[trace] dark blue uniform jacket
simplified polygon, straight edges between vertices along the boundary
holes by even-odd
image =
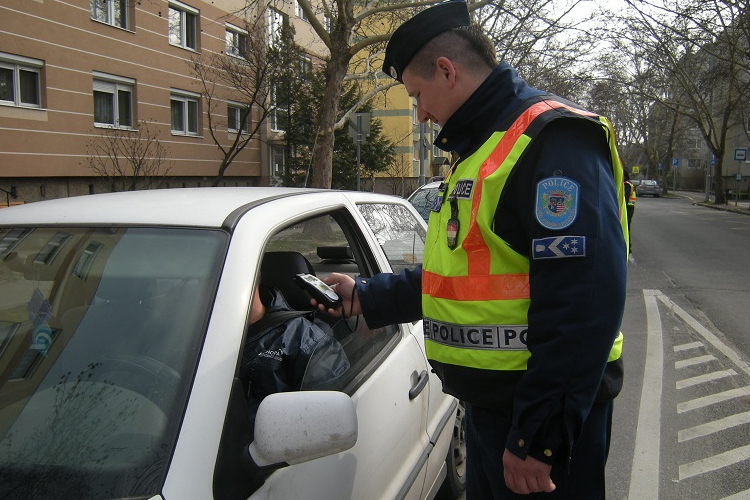
[[[494,231],[518,252],[530,258],[530,309],[528,315],[528,345],[532,355],[526,372],[503,372],[503,383],[490,387],[479,387],[472,383],[472,368],[456,368],[444,383],[444,390],[472,404],[500,411],[512,411],[513,424],[507,442],[518,444],[522,438],[525,446],[510,450],[522,458],[529,454],[548,463],[566,459],[593,402],[612,400],[622,387],[622,361],[607,363],[608,355],[619,330],[625,303],[626,248],[619,220],[619,207],[605,132],[601,126],[589,120],[562,117],[548,123],[533,141],[509,178],[496,212]],[[435,142],[437,146],[466,158],[497,130],[505,130],[522,109],[521,103],[543,93],[527,85],[509,65],[501,63],[481,86],[447,122]],[[421,319],[421,267],[397,275],[385,274],[357,281],[357,291],[369,327]],[[548,230],[535,219],[537,182],[559,174],[580,184],[578,214],[572,225],[562,230]],[[532,240],[568,235],[585,237],[585,257],[534,259]],[[541,452],[546,449],[554,451],[552,458]]]

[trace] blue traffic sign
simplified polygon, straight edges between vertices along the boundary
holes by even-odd
[[[736,148],[734,151],[734,159],[737,161],[745,161],[747,158],[747,148]]]
[[[671,159],[671,165],[672,167],[676,167],[679,166],[679,158],[675,158],[677,157]]]

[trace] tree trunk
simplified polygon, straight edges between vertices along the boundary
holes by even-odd
[[[713,184],[716,204],[725,204],[727,200],[724,189],[723,168],[723,156],[716,156],[716,164],[714,169]]]
[[[318,188],[330,189],[332,184],[332,159],[334,144],[334,128],[338,118],[339,108],[339,101],[344,85],[344,79],[347,73],[352,56],[350,52],[349,41],[355,21],[353,14],[353,0],[338,0],[334,3],[338,6],[338,19],[330,34],[330,58],[326,66],[326,84],[321,111],[318,121],[317,136],[313,150],[311,187]]]

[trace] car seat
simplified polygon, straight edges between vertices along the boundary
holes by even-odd
[[[265,252],[261,265],[261,274],[260,281],[261,285],[274,287],[279,290],[292,308],[296,310],[312,310],[314,306],[310,305],[311,296],[308,292],[296,285],[294,280],[297,274],[304,273],[315,275],[315,271],[310,263],[301,253],[292,251]]]

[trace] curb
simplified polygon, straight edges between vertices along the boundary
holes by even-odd
[[[731,212],[744,215],[750,215],[750,209],[735,207],[728,205],[717,205],[713,203],[710,203],[694,201],[691,197],[680,193],[670,192],[669,194],[672,196],[679,197],[690,201],[692,205],[704,207],[709,208],[716,210]]]

